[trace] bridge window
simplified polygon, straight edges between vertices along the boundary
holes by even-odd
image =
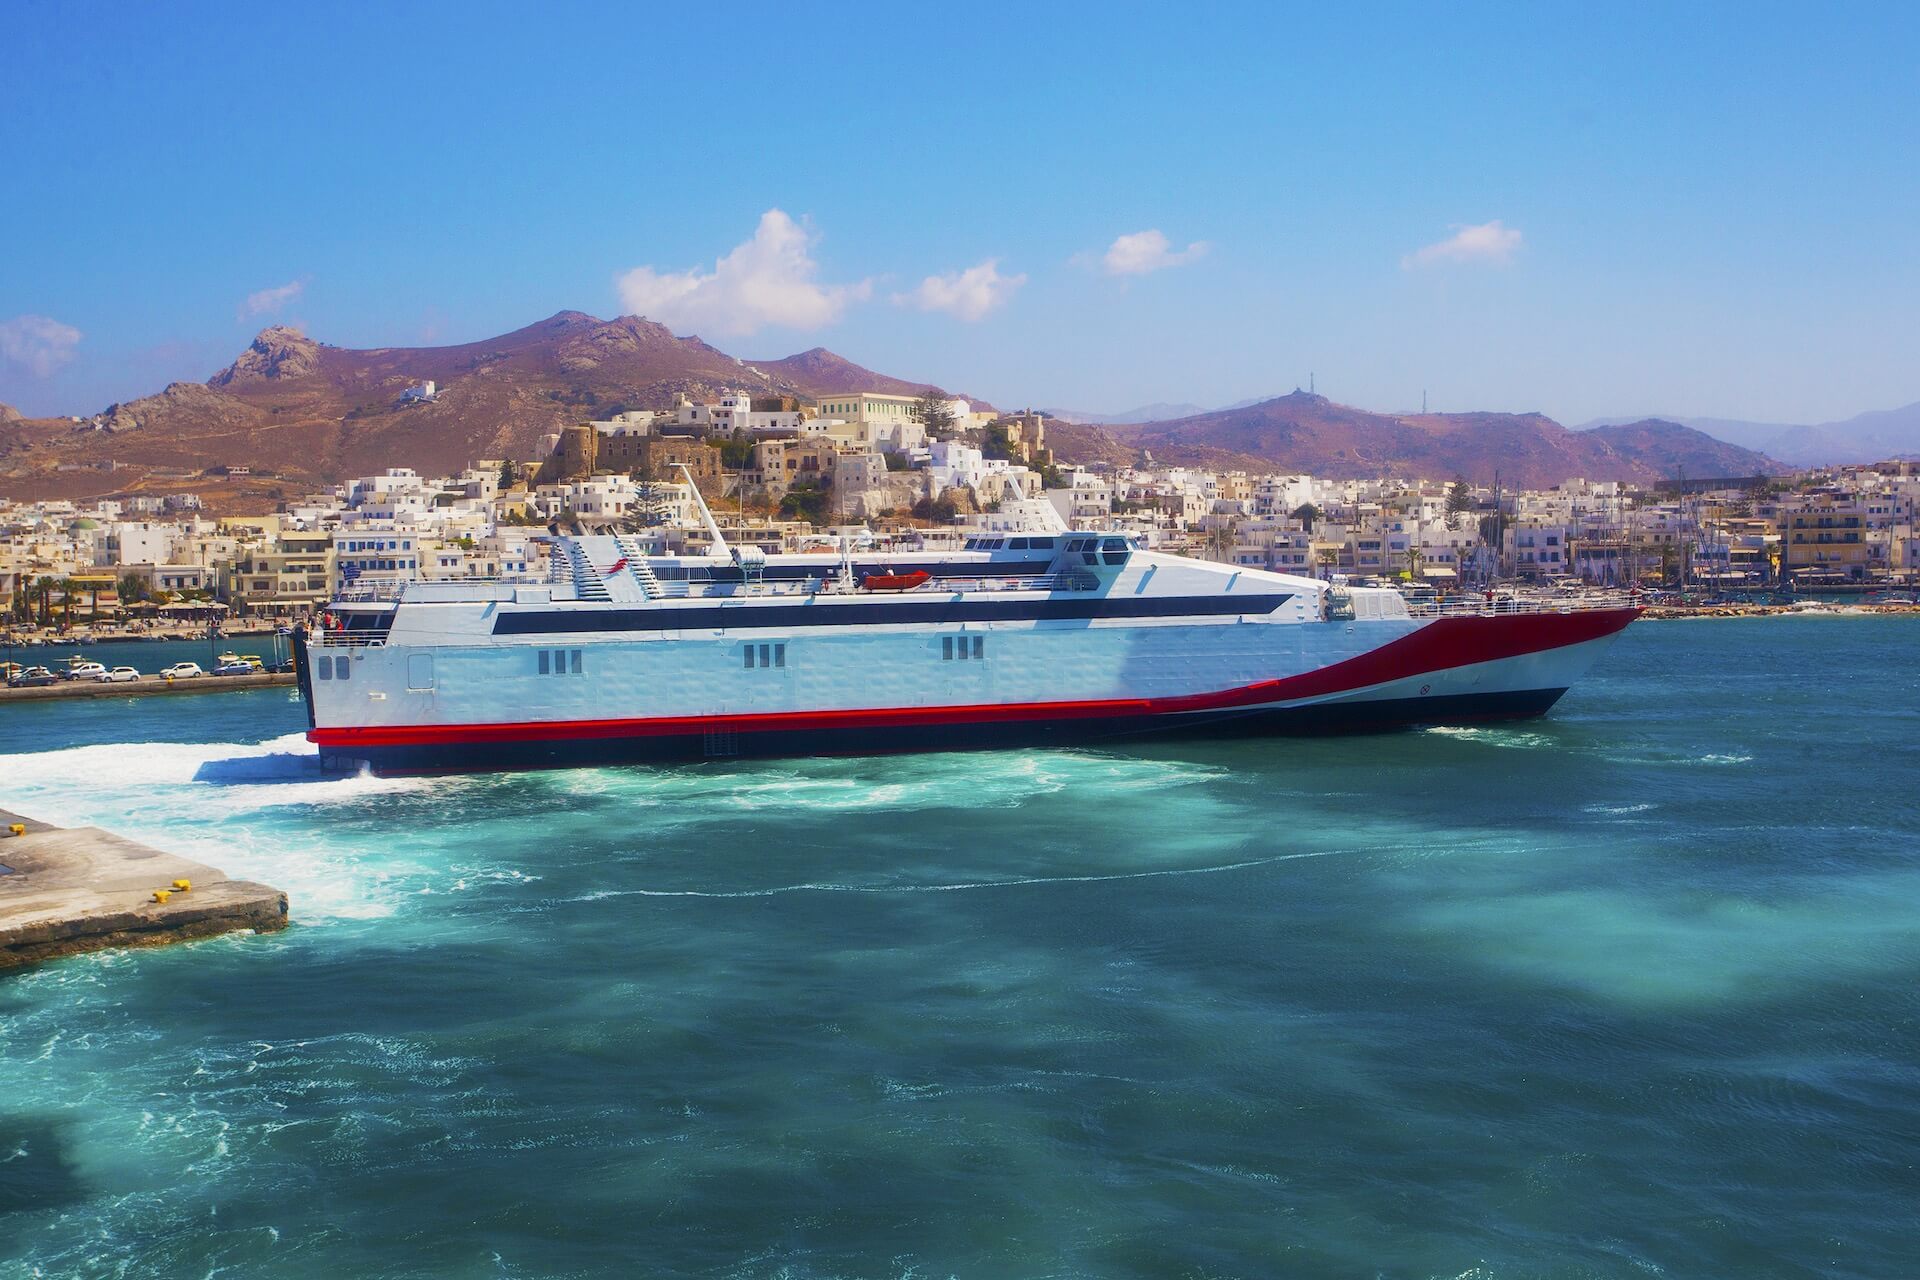
[[[332,680],[333,670],[332,672],[333,661],[330,656],[322,656],[316,660],[315,667],[318,678],[324,680]]]

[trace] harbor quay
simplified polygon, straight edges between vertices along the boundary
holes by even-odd
[[[160,945],[243,930],[265,933],[283,928],[289,921],[289,905],[286,893],[259,883],[231,879],[217,869],[93,827],[61,828],[0,810],[0,971],[105,948]]]
[[[206,676],[167,679],[160,676],[143,674],[137,679],[114,682],[72,680],[36,687],[0,688],[0,703],[72,699],[92,699],[171,694],[216,693],[296,684],[296,676],[291,672],[261,672],[250,675]]]

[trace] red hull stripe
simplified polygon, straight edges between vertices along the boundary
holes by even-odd
[[[847,729],[1164,715],[1232,709],[1339,694],[1431,672],[1558,649],[1615,634],[1637,616],[1636,608],[1574,612],[1440,618],[1375,650],[1314,671],[1225,690],[1165,697],[1030,703],[798,711],[733,715],[477,724],[317,727],[306,735],[316,744],[337,748],[666,736],[707,733]]]

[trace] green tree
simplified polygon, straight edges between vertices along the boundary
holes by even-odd
[[[953,432],[957,419],[949,403],[945,398],[929,393],[918,398],[909,409],[909,418],[921,425],[930,438],[945,438]]]
[[[38,618],[40,625],[44,627],[52,625],[52,614],[51,597],[57,586],[56,580],[50,576],[43,575],[34,582],[34,589],[38,597]]]
[[[1298,507],[1291,513],[1293,519],[1300,522],[1304,531],[1311,533],[1315,522],[1321,518],[1323,512],[1309,501]]]
[[[1456,476],[1447,493],[1446,502],[1447,524],[1450,529],[1458,530],[1465,515],[1473,509],[1474,501],[1472,490],[1463,477]]]
[[[795,483],[782,498],[779,509],[781,517],[785,519],[802,519],[814,525],[825,525],[829,496],[827,491],[811,480]]]
[[[721,452],[723,467],[736,471],[748,469],[751,465],[755,440],[743,429],[737,428],[730,437],[718,442],[716,446]]]
[[[510,459],[502,462],[498,483],[498,488],[502,491],[512,488],[518,478],[515,463]]]

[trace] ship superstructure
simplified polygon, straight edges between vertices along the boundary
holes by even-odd
[[[545,582],[408,582],[348,590],[330,606],[323,626],[296,637],[297,667],[315,741],[327,766],[401,772],[537,767],[610,762],[1133,742],[1151,736],[1339,731],[1536,716],[1546,712],[1638,610],[1477,603],[1412,611],[1393,589],[1355,587],[1142,550],[1121,534],[1082,532],[977,536],[958,549],[772,554],[729,546],[712,525],[711,555],[651,556],[629,535],[554,537]]]

